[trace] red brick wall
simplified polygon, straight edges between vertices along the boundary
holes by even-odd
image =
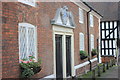
[[[19,68],[19,60],[18,62],[19,57],[18,54],[19,56],[18,43],[18,24],[17,13],[16,13],[18,10],[15,3],[2,3],[2,77],[5,78],[18,78],[19,76],[19,71],[20,73]]]
[[[90,70],[90,65],[89,64],[76,70],[76,76],[79,76],[86,73],[86,72]]]
[[[109,57],[105,56],[107,57],[102,57],[102,61],[103,63],[110,62],[110,60],[115,59],[115,57]]]
[[[0,80],[2,77],[2,3],[0,1]]]
[[[3,21],[2,28],[2,42],[3,40],[2,46],[2,50],[3,50],[2,54],[3,64],[2,63],[3,68],[2,75],[3,73],[3,78],[18,78],[20,74],[19,67],[19,54],[18,35],[18,23],[24,22],[32,24],[36,26],[37,26],[37,30],[38,50],[38,58],[41,58],[42,62],[41,67],[42,65],[42,69],[41,72],[32,77],[39,78],[52,74],[53,74],[53,42],[52,29],[52,25],[50,24],[50,20],[54,18],[56,11],[56,9],[61,7],[65,5],[68,6],[70,12],[71,11],[72,11],[76,25],[76,28],[74,29],[74,33],[75,53],[75,65],[77,65],[86,61],[87,61],[87,59],[83,60],[80,59],[79,50],[79,33],[82,32],[85,34],[85,49],[87,52],[87,33],[86,18],[87,12],[85,12],[84,16],[85,14],[84,24],[80,24],[79,21],[79,14],[78,9],[79,7],[73,3],[68,2],[64,3],[45,3],[39,2],[41,3],[37,3],[37,7],[31,7],[31,6],[20,3],[4,3],[2,4],[3,8],[2,9],[3,13],[2,17]],[[93,28],[97,29],[97,30],[91,29],[91,31],[94,35],[98,31],[98,22],[96,18],[94,19],[95,27]],[[95,38],[96,40],[98,36],[95,36]],[[96,44],[95,45],[96,47]]]

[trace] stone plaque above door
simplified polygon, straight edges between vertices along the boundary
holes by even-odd
[[[72,12],[70,11],[68,11],[68,7],[66,6],[62,7],[64,8],[58,8],[56,12],[56,14],[54,18],[54,19],[51,20],[51,24],[56,25],[67,27],[74,28],[75,26],[75,24]]]

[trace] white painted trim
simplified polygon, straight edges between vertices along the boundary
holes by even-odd
[[[95,12],[96,11],[91,11],[90,13],[99,19],[103,18]]]
[[[100,18],[99,21],[99,57],[98,55],[99,59],[99,63],[103,62],[101,60],[101,45],[100,47],[101,43],[101,36],[100,31],[101,33],[100,28]]]
[[[75,0],[69,0],[72,2],[82,9],[83,9],[88,12],[90,9],[89,7],[85,5],[82,1],[79,0],[79,3],[75,2]]]
[[[89,64],[89,61],[87,61],[85,62],[75,66],[75,69],[78,69],[85,66]]]
[[[98,58],[95,58],[90,60],[92,62],[94,62],[98,60]]]
[[[82,9],[83,9],[88,12],[89,10],[90,12],[90,8],[83,3],[83,2],[79,0],[79,3],[75,2],[75,0],[69,0],[72,2]],[[103,18],[99,15],[99,14],[94,11],[91,11],[92,14],[99,19]]]
[[[17,25],[22,26],[32,27],[36,27],[34,25],[27,23],[20,23]]]
[[[17,1],[28,5],[29,5],[33,7],[36,7],[36,0],[32,0],[34,1],[34,3],[28,2],[30,1],[23,0],[19,0]]]
[[[38,43],[37,30],[37,25],[35,28],[35,46],[36,44],[35,51],[35,58],[37,62],[38,60],[38,47],[37,49],[38,45],[37,43]]]
[[[72,73],[71,71],[73,77],[74,75],[75,77],[75,73],[74,64],[74,34],[72,34],[71,37],[71,69]]]
[[[62,58],[63,62],[62,61],[63,64],[63,69],[62,67],[63,71],[63,78],[66,78],[66,35],[64,33],[62,40],[62,49],[63,53],[62,51],[62,56],[63,60]]]
[[[19,23],[18,26],[18,41],[19,45],[18,43],[19,49],[19,64],[20,62],[20,32],[19,34],[20,28],[19,29],[20,25]]]
[[[55,78],[56,78],[56,56],[55,52],[56,54],[55,46],[56,48],[55,41],[55,31],[53,31],[53,60],[54,64],[53,64],[54,66],[53,70]]]
[[[75,70],[85,66],[89,64],[91,62],[87,61],[85,62],[75,66],[75,68],[74,66]],[[93,58],[95,59],[92,59],[89,61],[93,62],[97,61],[97,58]]]
[[[49,75],[43,78],[43,79],[46,78],[55,78],[55,76],[56,75],[53,74]]]

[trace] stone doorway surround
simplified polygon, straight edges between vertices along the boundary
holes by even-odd
[[[55,44],[55,36],[56,34],[61,35],[62,35],[62,57],[63,59],[62,58],[63,62],[63,67],[62,65],[63,69],[63,78],[66,78],[66,36],[69,35],[71,36],[71,72],[73,77],[75,75],[74,66],[74,38],[73,29],[61,27],[62,26],[55,26],[54,24],[53,29],[53,48],[54,52],[53,50],[54,56],[54,74],[56,77],[56,53],[55,49],[56,51],[55,47],[56,49]]]

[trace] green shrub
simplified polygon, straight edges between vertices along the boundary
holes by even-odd
[[[93,55],[91,56],[97,55],[98,51],[97,53],[97,49],[92,49],[91,54]]]
[[[39,58],[38,62],[36,62],[34,61],[34,57],[32,56],[30,56],[29,59],[25,59],[21,60],[20,66],[21,68],[21,77],[23,78],[27,78],[32,76],[37,73],[41,70],[41,60]],[[29,61],[28,62],[28,60],[29,60]]]
[[[88,57],[88,53],[87,55],[86,51],[80,50],[80,57],[82,60]]]
[[[34,74],[34,73],[31,69],[27,68],[24,70],[23,71],[21,74],[22,79],[23,78],[27,78],[33,76]]]

